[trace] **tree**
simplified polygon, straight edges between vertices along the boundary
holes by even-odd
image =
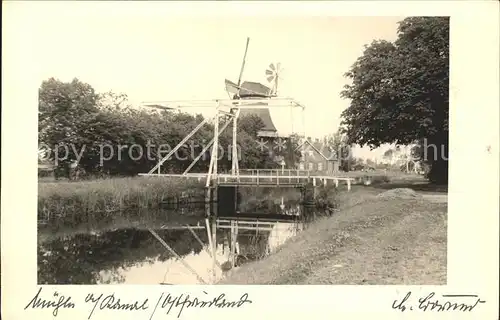
[[[342,129],[347,135],[350,143],[356,143],[374,148],[384,143],[408,144],[426,141],[426,160],[431,167],[428,177],[432,182],[445,183],[448,177],[448,121],[449,101],[448,97],[449,79],[449,17],[411,17],[399,22],[398,39],[393,43],[386,41],[374,41],[365,48],[363,55],[359,57],[345,76],[352,80],[352,84],[346,86],[340,96],[351,100],[350,106],[342,113]],[[436,154],[436,150],[441,154]]]
[[[62,145],[65,148],[72,145],[75,150],[81,150],[84,143],[78,131],[93,122],[94,114],[98,111],[97,106],[98,96],[95,91],[89,84],[81,82],[76,78],[70,82],[65,83],[51,77],[49,80],[43,81],[39,90],[39,142],[46,144],[52,149],[51,156],[53,158],[56,151],[62,154],[62,158],[59,159],[55,171],[57,173],[61,172],[69,178],[70,174],[69,166],[72,160],[75,160],[75,152],[69,152],[59,149]]]

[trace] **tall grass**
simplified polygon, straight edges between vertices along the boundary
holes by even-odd
[[[119,178],[71,182],[46,182],[38,184],[38,220],[45,223],[39,225],[39,232],[48,233],[82,232],[127,226],[136,226],[161,223],[178,224],[187,223],[195,218],[202,219],[205,213],[203,206],[195,208],[177,208],[169,209],[167,203],[174,198],[181,200],[179,206],[187,206],[183,201],[192,202],[204,201],[205,183],[186,179],[162,177],[137,177],[133,178]],[[266,213],[281,213],[280,206],[282,196],[287,210],[301,206],[301,191],[278,188],[265,189],[261,188],[242,188],[244,195],[241,203],[243,211]],[[336,205],[334,187],[320,187],[315,200],[306,195],[305,203],[310,207],[304,209],[304,216],[313,217],[332,214]]]
[[[156,209],[160,208],[161,204],[166,198],[180,196],[184,193],[185,197],[203,196],[203,182],[154,177],[138,177],[134,178],[119,178],[90,181],[45,183],[38,183],[38,216],[41,220],[48,216],[52,219],[64,219],[70,217],[92,218],[97,219],[126,212]]]

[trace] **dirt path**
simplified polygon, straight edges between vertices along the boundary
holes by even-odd
[[[446,194],[437,193],[435,194],[427,194],[421,193],[421,194],[426,200],[437,203],[447,203],[448,201],[448,195]]]
[[[404,199],[380,199],[375,196],[378,192],[367,192],[367,189],[361,189],[343,197],[346,204],[350,200],[349,205],[344,205],[336,215],[316,222],[303,232],[291,239],[275,254],[263,260],[243,266],[221,282],[225,284],[376,284],[435,285],[446,283],[447,217],[446,195],[426,195],[421,199],[408,200]]]
[[[413,212],[409,211],[387,218],[382,217],[372,220],[364,227],[349,233],[347,245],[340,248],[326,259],[304,280],[302,284],[351,284],[355,285],[364,284],[446,284],[446,240],[445,215],[435,214],[429,210],[417,210]]]

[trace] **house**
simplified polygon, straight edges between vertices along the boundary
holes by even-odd
[[[326,144],[318,139],[312,140],[309,136],[296,148],[301,150],[301,158],[298,165],[298,170],[307,170],[312,173],[330,175],[339,171],[339,162],[335,152],[330,150]]]

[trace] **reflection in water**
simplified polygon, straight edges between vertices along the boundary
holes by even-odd
[[[43,284],[94,284],[103,282],[112,283],[117,283],[125,281],[119,272],[120,268],[128,268],[141,264],[145,265],[154,263],[156,261],[165,261],[172,258],[170,254],[147,230],[129,229],[118,230],[94,234],[80,234],[69,237],[62,237],[48,242],[38,243],[38,283]],[[193,251],[200,252],[202,247],[187,230],[157,230],[158,234],[181,256],[186,255]],[[103,269],[109,272],[107,279],[102,279],[100,273]],[[207,235],[200,232],[198,234],[202,241],[206,241]]]
[[[113,283],[150,284],[168,283],[173,284],[198,284],[197,278],[178,261],[169,252],[146,228],[150,227],[208,283],[214,281],[212,274],[212,259],[208,253],[208,237],[205,229],[194,230],[205,246],[204,248],[187,229],[160,229],[164,226],[171,228],[186,225],[204,225],[204,205],[179,206],[175,203],[175,208],[165,208],[160,211],[154,211],[127,213],[111,213],[97,220],[89,215],[83,215],[76,220],[64,219],[38,227],[38,284],[109,284]],[[296,225],[291,223],[279,223],[270,230],[262,231],[239,231],[237,239],[238,259],[236,265],[261,258],[273,251],[288,238],[297,233]],[[298,205],[295,193],[289,200],[276,196],[272,203],[266,203],[267,211],[270,208],[281,215],[308,215],[308,209]],[[217,230],[218,248],[216,258],[220,265],[228,265],[229,256],[228,241],[230,237],[230,229]],[[216,278],[221,278],[222,272],[217,268]],[[252,199],[251,203],[261,203]]]
[[[98,234],[83,234],[62,238],[39,244],[38,251],[38,284],[157,284],[161,283],[178,284],[195,284],[199,283],[195,275],[191,273],[156,240],[147,230],[129,229],[122,229]],[[270,231],[240,231],[238,238],[240,263],[260,259],[268,253],[268,248],[273,251],[288,238],[296,233],[295,225],[287,223],[279,223]],[[212,259],[208,253],[208,247],[203,248],[188,230],[155,230],[207,283],[214,281],[212,274]],[[218,230],[218,248],[216,258],[220,265],[229,260],[229,249],[224,246],[222,239],[228,234],[229,230]],[[194,230],[204,243],[208,243],[206,230]],[[216,279],[220,279],[222,272],[217,268]]]

